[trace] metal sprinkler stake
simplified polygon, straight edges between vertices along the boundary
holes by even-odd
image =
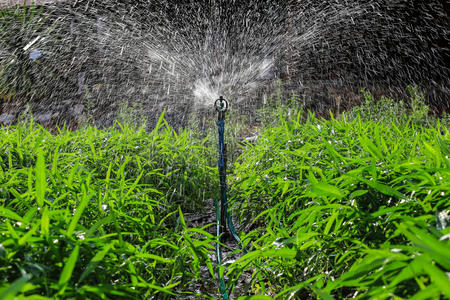
[[[221,95],[215,102],[214,106],[218,113],[218,121],[217,121],[219,137],[219,153],[218,168],[219,172],[220,192],[221,199],[220,204],[220,233],[223,234],[226,232],[226,227],[227,197],[226,174],[226,165],[227,161],[226,154],[226,145],[224,141],[225,121],[225,113],[228,109],[228,103]]]

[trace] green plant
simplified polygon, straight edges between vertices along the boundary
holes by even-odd
[[[428,123],[429,119],[429,107],[425,104],[424,99],[424,94],[419,91],[417,86],[408,86],[407,88],[410,95],[410,102],[409,100],[410,108],[410,120],[415,123],[420,124],[424,124]]]
[[[238,282],[242,273],[249,269],[253,270],[252,289],[257,293],[304,298],[314,295],[323,298],[334,296],[349,297],[358,290],[365,293],[364,289],[346,282],[346,274],[358,266],[358,258],[374,249],[385,249],[392,245],[408,247],[410,235],[398,233],[398,226],[408,216],[415,221],[434,226],[434,212],[449,208],[447,184],[450,180],[449,165],[449,130],[438,122],[434,127],[426,128],[411,122],[403,124],[376,122],[358,117],[350,121],[345,119],[318,120],[311,113],[305,122],[300,114],[292,119],[280,114],[277,126],[264,129],[256,145],[249,145],[236,163],[231,192],[235,210],[240,213],[241,221],[254,229],[241,237],[245,245],[252,250],[231,265],[228,272],[234,283]],[[401,273],[405,265],[395,259],[392,263],[399,267],[389,275],[394,277]],[[366,285],[381,294],[382,285],[368,279]],[[346,284],[325,289],[326,285],[341,277]],[[415,288],[406,287],[401,296],[413,296],[417,292]],[[431,282],[423,280],[426,289]]]
[[[134,102],[128,101],[130,102],[124,102],[119,104],[119,108],[116,119],[118,123],[123,124],[127,124],[137,129],[141,127],[147,128],[147,119],[143,112],[142,104]]]
[[[390,98],[382,97],[379,99],[374,99],[373,95],[369,91],[362,89],[361,91],[363,94],[365,100],[361,106],[354,107],[349,114],[343,114],[351,120],[360,117],[364,120],[371,120],[377,122],[401,124],[406,122],[408,120],[407,109],[405,104],[403,100],[396,101]]]
[[[420,125],[433,126],[438,120],[429,115],[429,108],[425,103],[424,94],[420,92],[417,86],[407,86],[407,90],[409,94],[409,98],[406,100],[395,100],[390,98],[382,97],[379,99],[374,99],[373,95],[368,91],[364,89],[361,90],[365,100],[361,106],[354,107],[350,112],[343,115],[343,117],[351,120],[359,117],[365,120],[371,120],[376,122],[380,122],[388,124],[393,123],[398,124],[402,124],[409,122]],[[445,116],[441,119],[445,120]]]
[[[26,104],[23,110],[19,115],[17,120],[20,125],[24,127],[28,127],[29,125],[33,123],[33,115],[32,110],[29,104]]]
[[[275,98],[271,97],[264,103],[262,108],[258,109],[257,114],[260,122],[263,126],[268,127],[275,126],[282,115],[284,118],[291,119],[296,117],[300,114],[303,119],[305,117],[304,110],[304,103],[297,95],[293,94],[287,99],[285,100],[282,99],[280,82],[277,90],[277,94]]]
[[[450,297],[448,272],[450,271],[450,254],[448,250],[450,245],[449,236],[449,228],[440,230],[430,227],[423,217],[419,220],[404,217],[398,225],[395,233],[391,239],[401,235],[405,236],[408,241],[406,245],[397,245],[387,242],[379,249],[368,249],[365,256],[354,264],[350,270],[341,276],[338,280],[328,283],[325,291],[330,294],[334,290],[344,287],[354,287],[358,290],[353,294],[359,298],[370,298],[385,299],[395,297],[413,297],[419,299],[439,299],[443,296]]]
[[[261,129],[257,143],[246,145],[230,172],[229,183],[232,208],[246,230],[240,235],[245,251],[236,248],[231,254],[241,256],[225,262],[219,269],[226,277],[228,290],[237,290],[243,299],[363,298],[438,298],[448,296],[448,219],[441,216],[450,210],[449,192],[450,172],[449,152],[450,132],[441,120],[425,125],[410,121],[401,124],[369,120],[361,116],[324,120],[298,110],[296,115],[288,113],[290,108],[280,108],[277,121]],[[216,273],[212,254],[217,238],[208,232],[209,223],[197,228],[190,227],[185,215],[204,209],[204,200],[218,196],[216,129],[214,122],[208,131],[172,130],[162,114],[153,132],[118,122],[110,129],[101,130],[87,126],[75,132],[60,128],[56,136],[31,121],[0,129],[0,298],[13,298],[181,298],[189,295],[212,299],[217,297]],[[230,114],[228,142],[232,142],[246,126]],[[195,291],[199,283],[210,290]],[[251,277],[243,286],[242,276]]]
[[[156,128],[150,133],[120,124],[107,130],[100,130],[87,126],[76,132],[60,129],[57,136],[32,123],[0,128],[0,294],[3,299],[18,297],[99,298],[170,298],[176,295],[196,294],[186,288],[192,282],[200,279],[200,266],[208,266],[212,270],[210,255],[215,238],[203,229],[187,227],[183,215],[202,207],[204,198],[211,196],[217,183],[215,169],[208,166],[202,158],[210,151],[202,146],[202,142],[191,140],[187,131],[176,133],[161,117]]]

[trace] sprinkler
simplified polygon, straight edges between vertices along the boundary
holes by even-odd
[[[214,105],[219,114],[218,117],[218,121],[224,120],[225,118],[225,113],[228,109],[228,104],[227,100],[224,99],[223,96],[220,96],[219,99],[216,100]]]
[[[220,209],[216,199],[217,236],[219,237],[219,241],[222,242],[225,234],[227,234],[227,223],[228,225],[229,232],[233,238],[241,247],[245,255],[247,251],[243,246],[239,237],[236,231],[231,217],[227,210],[227,196],[226,173],[226,166],[227,162],[226,153],[226,145],[224,141],[225,123],[225,114],[229,108],[228,102],[221,96],[215,101],[214,106],[218,113],[218,121],[217,121],[219,137],[219,155],[218,164],[220,188]],[[221,296],[221,299],[225,300],[229,299],[226,283],[222,275],[218,270],[218,276],[219,288]],[[222,265],[222,252],[220,243],[216,243],[216,251],[217,261],[219,265]]]
[[[219,221],[220,225],[220,233],[222,234],[226,233],[226,229],[227,200],[226,171],[226,165],[227,161],[226,156],[226,145],[224,141],[225,122],[225,114],[228,109],[229,105],[227,101],[221,96],[215,102],[214,106],[218,113],[218,121],[217,121],[219,137],[219,153],[218,168],[219,172],[220,192],[220,217]]]

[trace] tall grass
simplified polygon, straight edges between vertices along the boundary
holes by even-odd
[[[219,270],[227,279],[227,290],[258,299],[359,298],[392,299],[437,299],[449,297],[450,251],[449,236],[450,192],[449,129],[437,119],[426,121],[419,104],[414,118],[381,119],[366,107],[364,113],[356,109],[340,118],[319,119],[293,105],[276,109],[277,120],[266,110],[261,113],[272,123],[262,128],[257,143],[247,145],[235,163],[228,179],[233,210],[248,230],[240,235],[246,251],[234,261],[226,260]],[[189,130],[176,132],[166,124],[163,114],[152,133],[120,123],[105,131],[87,126],[75,133],[62,128],[55,135],[32,122],[0,129],[0,299],[95,298],[168,299],[192,296],[215,299],[218,295],[213,255],[216,238],[207,231],[208,224],[200,228],[190,228],[184,216],[204,209],[204,200],[216,197],[218,192],[215,129],[205,135]],[[238,132],[245,129],[227,123],[228,139],[237,144]],[[242,279],[244,273],[253,275],[247,286]]]
[[[283,115],[279,118],[277,126],[265,128],[256,145],[249,145],[236,164],[232,180],[232,190],[235,211],[240,213],[241,221],[249,223],[254,229],[243,236],[244,243],[253,250],[232,264],[228,273],[237,283],[244,270],[253,270],[252,288],[255,293],[278,295],[278,298],[305,298],[314,295],[321,298],[376,297],[380,299],[399,297],[437,298],[448,295],[449,270],[450,247],[447,228],[436,229],[436,213],[450,210],[449,188],[450,176],[449,146],[450,138],[448,128],[439,124],[426,128],[410,120],[402,123],[363,120],[360,115],[350,120],[346,119],[319,120],[310,114],[306,117],[301,113],[291,119]]]
[[[200,278],[200,266],[207,265],[214,275],[209,254],[214,248],[209,244],[216,239],[202,229],[187,228],[181,211],[190,212],[203,207],[205,199],[210,197],[216,183],[216,171],[204,162],[210,150],[203,147],[202,141],[191,140],[187,131],[177,133],[167,126],[162,116],[156,129],[149,134],[118,124],[116,128],[101,130],[89,127],[74,133],[63,129],[55,136],[32,122],[29,126],[3,127],[0,133],[0,299],[12,299],[16,296],[40,295],[40,299],[56,297],[67,298],[172,298],[175,294],[192,293],[186,286]]]

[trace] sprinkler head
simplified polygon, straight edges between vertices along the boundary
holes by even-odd
[[[220,96],[219,99],[216,100],[214,105],[216,109],[219,113],[225,113],[228,109],[228,102],[222,97],[224,96]]]
[[[214,105],[216,109],[218,112],[218,119],[219,121],[223,121],[225,118],[225,113],[228,109],[228,102],[221,96],[216,100]]]

